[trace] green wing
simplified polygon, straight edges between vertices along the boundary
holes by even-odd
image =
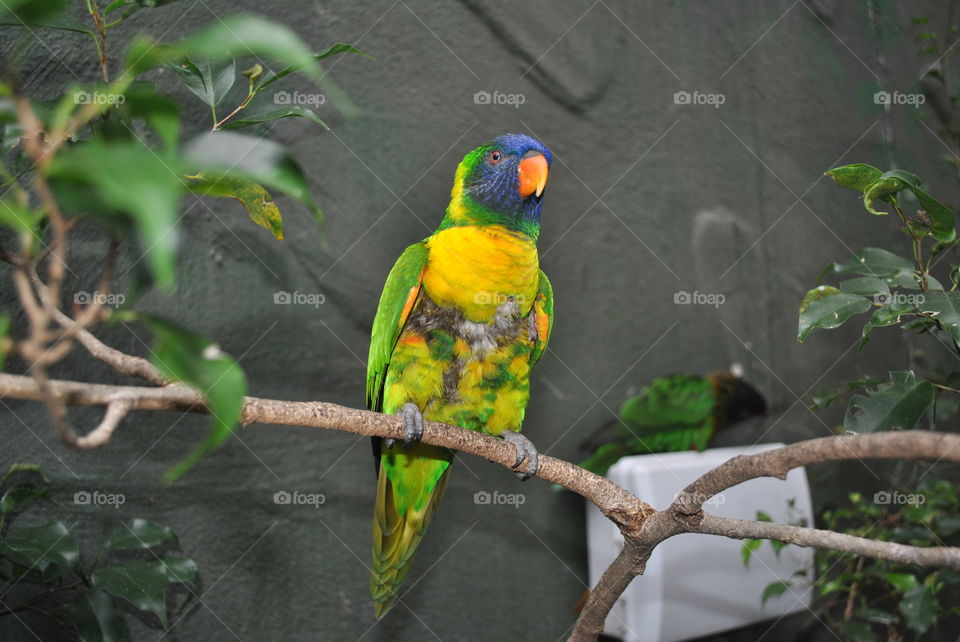
[[[636,395],[626,400],[620,408],[618,416],[596,430],[579,445],[582,451],[593,452],[605,444],[641,439],[652,449],[659,451],[669,450],[668,443],[659,443],[672,441],[671,434],[678,435],[679,439],[691,429],[698,429],[709,424],[711,432],[713,427],[712,416],[715,400],[713,389],[709,381],[703,377],[689,374],[679,374],[654,379]]]
[[[539,273],[538,290],[532,312],[537,330],[537,337],[530,360],[531,367],[539,360],[546,348],[552,332],[553,322],[553,290],[549,280],[544,272],[540,269]]]
[[[423,271],[427,261],[428,251],[425,243],[421,242],[410,246],[403,252],[388,275],[373,324],[368,358],[366,392],[367,408],[378,411],[382,410],[384,380],[393,350],[403,327],[420,291]]]
[[[631,431],[623,436],[643,436],[674,429],[701,426],[710,418],[716,400],[711,383],[703,377],[687,374],[656,378],[637,395],[625,401],[619,412],[620,419]]]

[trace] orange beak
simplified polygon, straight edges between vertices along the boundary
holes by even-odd
[[[534,194],[539,197],[543,193],[548,177],[548,166],[546,158],[542,153],[526,158],[519,163],[518,172],[518,191],[522,197],[527,197]]]

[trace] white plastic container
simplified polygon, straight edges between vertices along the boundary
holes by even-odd
[[[637,576],[610,611],[604,633],[631,642],[673,642],[717,633],[807,609],[811,601],[814,549],[787,545],[777,557],[768,541],[755,551],[747,568],[741,558],[742,541],[712,535],[684,534],[666,540],[654,550],[643,575]],[[735,456],[770,450],[783,444],[767,444],[755,446],[635,456],[622,459],[609,470],[607,477],[661,511],[668,507],[680,491],[704,473]],[[781,524],[805,519],[805,525],[813,527],[813,513],[805,469],[792,469],[785,481],[772,478],[755,479],[727,490],[703,505],[706,512],[719,516],[754,520],[759,510]],[[587,523],[588,563],[591,588],[622,548],[623,539],[616,526],[588,502]],[[761,605],[761,595],[768,583],[792,579],[794,587]],[[798,570],[806,570],[806,577],[792,577]]]

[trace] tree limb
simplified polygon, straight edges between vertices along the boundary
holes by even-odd
[[[850,459],[922,459],[960,461],[960,436],[953,434],[911,430],[858,435],[846,434],[804,441],[752,455],[739,455],[709,471],[682,490],[671,506],[655,513],[643,522],[639,532],[624,531],[625,547],[591,591],[570,638],[577,641],[594,640],[601,633],[610,608],[635,575],[642,573],[646,562],[656,546],[667,538],[683,533],[701,533],[719,535],[736,539],[771,539],[801,546],[814,546],[908,564],[960,568],[960,549],[944,547],[924,548],[866,539],[840,533],[767,522],[722,518],[703,513],[701,504],[722,491],[749,480],[761,477],[785,478],[790,469],[817,463]]]
[[[783,478],[792,468],[829,461],[872,458],[960,460],[960,436],[948,433],[906,431],[859,435],[844,435],[805,441],[753,455],[735,457],[690,484],[665,511],[657,511],[631,493],[608,480],[562,460],[541,454],[537,477],[562,486],[587,498],[619,527],[625,538],[624,548],[593,588],[569,639],[594,640],[601,632],[610,609],[635,576],[641,574],[652,551],[661,541],[680,533],[714,534],[737,539],[753,538],[770,539],[803,546],[815,546],[907,564],[960,568],[960,549],[945,547],[922,548],[791,525],[724,518],[703,513],[701,503],[728,488],[753,478],[768,476]],[[47,379],[48,390],[64,405],[100,405],[108,407],[102,422],[92,433],[77,439],[77,447],[93,447],[105,443],[125,415],[136,410],[208,413],[203,396],[188,386],[176,382],[162,387],[119,386]],[[301,402],[245,397],[242,424],[261,423],[338,430],[362,435],[402,439],[405,426],[399,417],[322,402]],[[473,454],[512,469],[515,463],[515,449],[496,437],[436,422],[426,422],[422,442]],[[45,394],[33,377],[0,373],[0,397],[42,401]],[[89,332],[82,328],[77,334],[78,339]]]

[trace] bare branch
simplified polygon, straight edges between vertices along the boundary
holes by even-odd
[[[624,549],[591,591],[569,640],[594,640],[602,631],[609,610],[635,575],[641,574],[650,554],[660,542],[675,535],[690,532],[713,534],[739,539],[749,538],[772,539],[802,546],[815,546],[909,564],[960,567],[960,549],[941,547],[923,548],[865,539],[849,535],[787,525],[720,518],[703,513],[702,504],[715,495],[742,482],[761,477],[785,478],[790,469],[824,462],[850,459],[920,459],[960,461],[960,435],[915,430],[858,435],[841,435],[805,441],[756,454],[738,456],[708,472],[685,488],[669,508],[655,513],[643,522],[639,532],[622,529],[625,539]]]
[[[704,514],[699,524],[685,531],[690,532],[719,535],[735,539],[770,539],[805,547],[818,547],[881,559],[897,563],[936,567],[948,567],[960,570],[960,549],[948,547],[936,547],[922,548],[891,542],[878,541],[836,532],[776,523],[733,519]]]
[[[944,547],[921,548],[797,526],[716,517],[702,512],[701,505],[709,497],[741,482],[764,476],[784,477],[791,468],[822,462],[846,459],[885,458],[960,461],[960,436],[947,433],[907,431],[830,437],[802,442],[755,455],[735,457],[689,485],[668,510],[656,511],[631,493],[609,481],[568,462],[542,455],[537,476],[584,496],[620,527],[625,537],[625,547],[593,588],[571,635],[571,640],[593,640],[601,633],[609,610],[635,576],[642,573],[652,551],[661,541],[680,533],[714,534],[737,539],[753,538],[770,539],[803,546],[815,546],[902,563],[960,568],[960,549]],[[120,386],[49,380],[44,383],[61,404],[101,405],[108,407],[102,423],[86,437],[75,438],[75,447],[90,448],[105,444],[124,416],[133,410],[208,412],[202,395],[184,384],[174,383],[162,387]],[[405,428],[399,417],[320,402],[298,402],[246,397],[242,418],[244,426],[255,422],[338,430],[362,435],[401,439]],[[515,462],[514,446],[491,436],[436,422],[426,422],[422,442],[476,455],[511,469]],[[0,398],[44,400],[44,391],[33,377],[0,373]]]
[[[124,395],[119,395],[115,400],[108,404],[106,412],[102,421],[95,429],[88,434],[77,439],[75,445],[76,449],[85,450],[92,449],[103,445],[108,442],[119,423],[133,407],[134,399]]]
[[[846,434],[804,441],[752,455],[740,455],[710,471],[684,489],[669,510],[675,510],[678,514],[689,516],[699,512],[702,504],[719,492],[748,480],[760,477],[775,477],[783,479],[791,469],[824,462],[853,459],[943,459],[955,461],[960,457],[960,446],[954,434],[911,430],[889,432],[881,434]]]
[[[110,366],[119,373],[140,378],[155,385],[164,386],[170,383],[147,359],[130,355],[115,349],[105,344],[71,318],[60,310],[54,310],[54,319],[63,327],[74,334],[79,343],[94,357]]]
[[[322,402],[295,402],[246,397],[241,423],[247,425],[255,422],[338,430],[362,435],[403,439],[404,423],[399,417]],[[202,396],[193,389],[183,384],[173,384],[160,388],[129,386],[116,386],[65,381],[49,381],[52,390],[63,403],[79,405],[109,405],[121,397],[130,401],[129,410],[159,410],[208,412]],[[586,497],[617,523],[638,527],[654,510],[647,504],[610,481],[565,461],[540,455],[537,477],[563,486]],[[422,442],[474,454],[509,468],[515,464],[515,448],[501,439],[436,422],[426,422]],[[32,377],[0,373],[0,398],[42,400],[42,394]]]

